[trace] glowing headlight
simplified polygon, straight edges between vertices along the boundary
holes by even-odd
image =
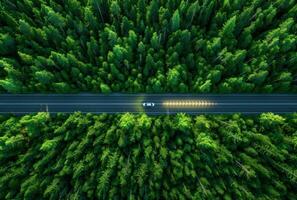
[[[167,100],[163,102],[163,105],[167,107],[205,107],[214,106],[215,104],[216,103],[206,100],[182,100],[184,101],[178,100]]]

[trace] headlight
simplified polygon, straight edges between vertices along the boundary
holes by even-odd
[[[208,100],[167,100],[163,102],[163,106],[168,107],[210,107],[215,105],[217,104],[213,102]]]

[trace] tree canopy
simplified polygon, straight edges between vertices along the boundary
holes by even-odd
[[[124,1],[112,0],[108,1],[98,0],[69,0],[65,1],[53,0],[2,0],[0,6],[0,62],[9,67],[10,72],[0,64],[0,92],[18,93],[23,92],[53,92],[57,93],[76,92],[213,92],[221,93],[242,92],[252,93],[296,92],[297,56],[297,43],[296,2],[292,0],[267,1],[263,0],[252,1],[208,0],[185,1],[167,0],[162,1],[130,0]]]
[[[292,199],[296,199],[297,165],[297,114],[283,116],[267,113],[257,116],[244,117],[237,114],[232,115],[194,116],[185,115],[150,117],[144,114],[138,115],[127,114],[117,115],[97,115],[76,113],[71,115],[61,114],[49,116],[46,112],[20,117],[14,117],[2,116],[0,120],[0,199]]]

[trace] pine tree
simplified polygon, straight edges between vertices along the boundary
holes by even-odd
[[[8,55],[9,55],[15,52],[16,50],[15,42],[13,38],[10,35],[6,34],[1,34],[0,32],[0,54],[1,56]]]
[[[54,79],[54,75],[51,73],[45,70],[41,71],[35,72],[35,76],[38,81],[43,84],[47,84],[52,82]]]
[[[180,27],[180,17],[179,12],[180,11],[176,10],[173,15],[172,18],[172,22],[171,20],[172,25],[171,28],[173,32],[177,31]]]

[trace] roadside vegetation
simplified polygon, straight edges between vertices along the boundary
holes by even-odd
[[[239,115],[195,116],[191,117],[183,114],[172,116],[149,117],[145,115],[96,115],[76,113],[71,115],[64,115],[50,116],[46,113],[19,117],[1,117],[0,124],[0,199],[132,199],[269,199],[296,199],[297,181],[297,114],[282,116],[269,113],[263,114],[256,117],[244,117]]]
[[[64,93],[87,92],[104,93],[117,92],[176,93],[180,92],[201,93],[297,93],[297,4],[295,0],[97,0],[0,0],[0,93]],[[297,114],[280,116],[267,112],[258,116],[223,115],[203,116],[191,116],[185,115],[150,117],[144,115],[96,115],[76,113],[71,115],[39,113],[25,116],[0,116],[0,199],[52,199],[127,199],[131,200],[162,199],[204,199],[239,199],[261,200],[276,199],[296,200],[297,181]]]
[[[121,1],[85,0],[81,1],[75,0],[1,0],[0,7],[0,91],[5,92],[53,92],[60,93],[85,91],[90,92],[195,92],[203,93],[212,92],[228,93],[233,92],[296,92],[297,56],[297,5],[295,0],[277,0],[273,1],[259,0],[198,0],[194,1],[166,0],[129,0]]]

